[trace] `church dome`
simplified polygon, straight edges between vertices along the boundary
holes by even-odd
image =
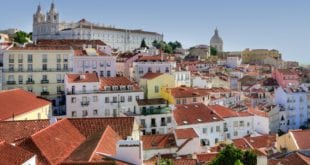
[[[210,41],[211,45],[213,43],[223,44],[223,40],[222,39],[219,35],[218,33],[218,29],[215,29],[215,32]]]

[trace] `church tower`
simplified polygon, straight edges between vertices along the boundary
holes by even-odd
[[[210,42],[210,46],[214,48],[219,52],[223,52],[223,41],[221,37],[220,37],[218,33],[218,29],[216,27],[214,34],[211,39]]]
[[[59,14],[56,9],[55,6],[54,2],[52,2],[50,8],[50,9],[47,13],[47,17],[46,21],[47,25],[47,33],[50,35],[54,35],[58,32],[59,28],[58,30],[59,24]]]
[[[41,7],[40,3],[37,8],[37,10],[33,16],[33,29],[32,40],[35,41],[36,41],[38,35],[39,36],[44,30],[43,28],[46,20],[45,19],[45,15],[42,10]]]

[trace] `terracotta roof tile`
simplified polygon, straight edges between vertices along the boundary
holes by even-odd
[[[49,120],[29,120],[27,121],[1,121],[0,124],[0,141],[3,140],[9,143],[13,143],[18,144],[25,140],[28,136],[29,137],[35,133],[49,126],[50,122]]]
[[[218,152],[214,152],[212,153],[207,153],[197,154],[197,159],[199,163],[205,164],[211,162],[218,154]]]
[[[193,128],[188,128],[184,129],[175,129],[176,138],[179,139],[184,139],[195,138],[199,136],[197,134]]]
[[[133,85],[134,83],[130,81],[130,80],[125,77],[102,77],[104,78],[100,78],[101,82],[101,85],[104,86],[118,86],[125,85],[123,86],[129,85]]]
[[[148,73],[147,73],[143,76],[140,78],[145,79],[150,79],[148,80],[153,79],[162,75],[164,74],[162,73],[154,73],[150,72]]]
[[[157,55],[153,56],[145,55],[147,56],[142,56],[136,61],[161,61],[163,58],[164,61],[167,60],[167,57],[165,56],[162,57],[161,55]]]
[[[141,137],[141,139],[143,143],[143,148],[144,150],[153,149],[161,149],[165,148],[176,147],[176,145],[175,138],[173,134],[159,134],[155,135],[145,135]]]
[[[37,96],[30,92],[20,89],[14,89],[10,90],[0,91],[0,106],[1,104],[0,113],[0,120],[5,120],[11,118],[15,115],[16,116],[39,108],[50,104],[52,103],[44,99],[38,98]]]
[[[286,154],[282,156],[275,158],[268,159],[268,165],[309,165],[310,163],[310,157],[306,155],[299,152],[292,152],[287,154]]]
[[[209,105],[208,107],[211,109],[217,114],[221,117],[224,118],[236,117],[245,116],[253,116],[252,114],[246,111],[240,111],[238,112],[226,107],[219,105]]]
[[[34,154],[19,147],[15,146],[9,144],[4,141],[0,142],[0,159],[1,165],[9,165],[18,164],[22,164],[27,161],[34,156]]]
[[[294,130],[290,131],[292,134],[300,150],[301,149],[310,149],[310,143],[309,139],[310,135],[310,130]]]
[[[173,114],[176,122],[178,125],[187,125],[212,122],[222,121],[223,119],[202,103],[198,103],[198,104],[177,105],[176,106],[175,110],[173,110]]]
[[[243,137],[248,141],[248,143],[251,145],[255,148],[257,149],[258,148],[267,148],[274,147],[276,140],[276,135],[272,134],[274,135],[264,135],[252,137],[250,136]]]
[[[34,143],[39,149],[42,154],[47,160],[50,164],[57,164],[61,162],[67,158],[85,139],[85,137],[72,125],[68,119],[64,119],[38,132],[31,136],[31,138]]]
[[[99,79],[97,74],[95,73],[86,73],[84,74],[68,74],[66,75],[68,79],[68,82],[71,83],[86,83],[99,82]]]
[[[104,131],[108,125],[109,126],[123,139],[126,139],[127,137],[132,135],[133,128],[134,124],[134,117],[122,117],[112,118],[106,117],[108,118],[75,118],[67,119],[86,137],[88,137],[98,132],[99,131]]]
[[[79,40],[69,39],[53,40],[47,40],[41,39],[43,40],[38,40],[36,44],[40,46],[56,45],[63,46],[78,46],[82,47],[84,45],[90,45],[95,46],[99,45],[102,46],[106,45],[103,41],[99,40]]]

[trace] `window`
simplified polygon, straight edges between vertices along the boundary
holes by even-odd
[[[61,55],[59,54],[57,54],[57,61],[58,63],[61,62]]]
[[[110,110],[109,109],[105,109],[105,117],[109,117],[110,115]]]
[[[157,86],[155,86],[155,93],[158,93],[159,91],[159,87]]]
[[[23,82],[23,77],[24,76],[20,75],[18,77],[19,84],[22,84]]]
[[[18,71],[23,71],[23,64],[18,64]]]
[[[71,99],[71,103],[76,103],[76,97],[72,97]]]
[[[61,70],[61,64],[57,64],[57,69],[56,67],[57,71],[59,71]]]
[[[14,64],[9,64],[9,71],[14,71]]]
[[[27,89],[27,91],[32,92],[33,90],[32,86],[28,86]]]
[[[97,116],[98,114],[98,110],[96,109],[94,110],[93,111],[93,116]]]
[[[42,80],[47,80],[47,75],[43,75],[42,78]]]
[[[23,63],[23,56],[24,55],[20,54],[18,56],[18,63]]]
[[[33,61],[32,55],[30,53],[27,57],[27,59],[28,63],[32,63]]]
[[[213,133],[213,128],[212,126],[210,132]]]
[[[128,102],[132,102],[132,96],[128,96]]]
[[[68,64],[63,64],[63,68],[64,70],[68,70]]]
[[[236,131],[234,131],[234,136],[238,136],[238,132]]]
[[[111,71],[107,71],[107,77],[110,77],[111,75]]]
[[[171,123],[171,117],[167,117],[167,123]]]
[[[244,121],[240,121],[239,123],[240,127],[243,127],[244,125]]]
[[[180,104],[180,99],[176,99],[176,104]]]
[[[187,100],[186,99],[182,99],[182,104],[186,104]]]
[[[97,102],[98,101],[98,97],[97,96],[93,96],[93,102]]]
[[[72,115],[71,113],[72,117],[77,117],[77,112],[76,111],[72,111]]]
[[[193,102],[197,102],[197,98],[195,97],[193,97]]]
[[[42,69],[43,71],[47,71],[47,64],[42,64]]]
[[[216,126],[216,132],[220,132],[220,126]]]
[[[168,73],[169,71],[169,67],[166,67],[166,68],[165,72]]]
[[[218,142],[218,138],[215,138],[215,144],[219,143]]]
[[[249,127],[250,126],[250,122],[247,122],[247,126]]]
[[[82,91],[85,92],[86,92],[86,86],[84,84],[82,87]]]
[[[113,98],[113,103],[116,103],[117,101],[117,97],[115,95]]]
[[[45,55],[44,53],[42,57],[42,62],[44,63],[48,62],[47,57],[46,53]]]
[[[123,96],[120,97],[120,102],[125,102],[125,97]]]
[[[238,121],[234,121],[234,127],[238,127]]]
[[[82,113],[83,118],[84,117],[88,116],[88,111],[87,110],[83,110]]]
[[[57,88],[57,93],[60,94],[62,93],[62,89],[61,86],[58,85]]]
[[[9,57],[9,63],[14,63],[14,55],[10,54]]]
[[[68,55],[64,55],[63,58],[64,58],[64,62],[68,62]]]
[[[33,71],[33,65],[32,64],[28,64],[28,71]]]
[[[96,61],[92,61],[92,69],[96,69],[97,68],[97,64]]]
[[[105,97],[105,103],[109,103],[109,97]]]
[[[204,133],[202,134],[206,134],[207,132],[207,128],[203,128],[202,132]]]

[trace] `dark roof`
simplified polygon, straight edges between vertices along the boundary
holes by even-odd
[[[22,164],[27,161],[34,156],[34,154],[17,146],[14,146],[4,141],[0,142],[0,161],[2,165],[21,164]]]

